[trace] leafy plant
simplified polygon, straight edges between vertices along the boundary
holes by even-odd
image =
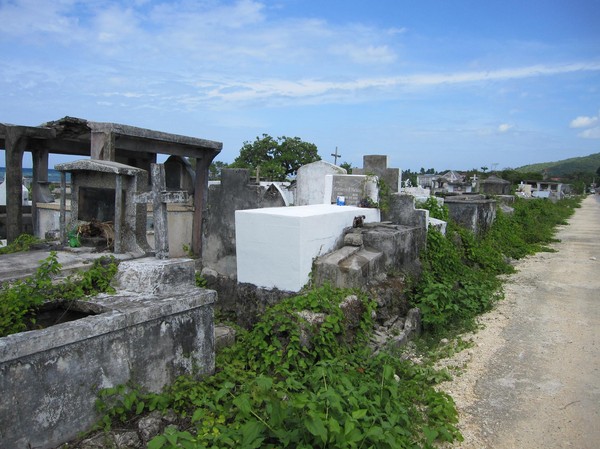
[[[7,254],[19,252],[28,251],[33,244],[41,243],[43,241],[38,238],[32,235],[28,234],[21,234],[13,241],[7,245],[0,248],[0,254]]]
[[[501,285],[498,275],[512,272],[513,268],[508,262],[510,258],[516,259],[543,249],[545,244],[552,242],[555,226],[565,222],[579,203],[579,199],[569,199],[554,203],[543,199],[529,200],[517,199],[514,205],[515,212],[510,216],[498,211],[496,219],[490,231],[482,238],[477,238],[470,232],[450,222],[445,237],[435,229],[428,230],[427,248],[422,258],[424,269],[423,275],[416,285],[412,297],[413,304],[422,310],[424,327],[431,332],[439,332],[453,326],[470,327],[478,314],[489,309],[502,296]],[[435,204],[428,205],[435,210]]]
[[[449,212],[447,206],[441,204],[437,201],[435,197],[429,196],[427,200],[418,202],[417,201],[416,208],[425,209],[429,210],[431,218],[436,218],[444,221],[448,221],[449,217]]]
[[[60,273],[61,265],[58,261],[57,252],[51,252],[49,256],[41,262],[35,274],[25,279],[3,284],[0,288],[0,337],[26,330],[28,324],[35,324],[35,310],[45,302],[55,300],[74,300],[104,292],[110,293],[114,291],[110,285],[110,281],[117,271],[117,263],[113,256],[96,259],[88,271],[81,272],[70,276],[60,282],[54,282],[54,278]]]

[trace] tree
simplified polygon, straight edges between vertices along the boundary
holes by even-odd
[[[486,173],[485,172],[489,169],[488,168],[487,166],[482,166],[481,168],[482,172]]]
[[[224,162],[220,161],[213,161],[209,167],[209,179],[212,180],[220,180],[221,176],[221,172],[223,168],[227,168],[228,164]]]
[[[321,159],[318,154],[316,145],[303,141],[297,137],[291,138],[284,136],[276,139],[264,133],[261,137],[257,137],[253,143],[245,141],[239,155],[234,161],[231,167],[238,168],[247,168],[253,170],[259,169],[261,175],[271,180],[283,181],[289,176],[295,176],[298,170],[301,166]]]
[[[347,174],[352,174],[352,170],[353,170],[351,163],[347,162],[344,162],[340,164],[340,167],[346,170],[347,172]]]

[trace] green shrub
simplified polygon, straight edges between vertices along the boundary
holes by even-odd
[[[0,255],[4,254],[8,254],[18,252],[28,251],[33,244],[41,243],[43,241],[38,238],[32,235],[28,234],[21,234],[13,241],[4,247],[0,247]]]
[[[71,276],[60,282],[54,282],[55,276],[59,274],[61,269],[56,252],[51,252],[48,258],[43,260],[33,276],[0,286],[0,337],[26,330],[28,325],[35,325],[35,310],[45,302],[55,300],[74,300],[104,292],[113,292],[110,282],[117,270],[117,262],[113,256],[96,259],[89,270]]]

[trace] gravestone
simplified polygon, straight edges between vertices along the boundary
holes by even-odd
[[[343,198],[343,205],[352,206],[364,206],[369,204],[378,202],[378,195],[377,178],[372,176],[358,175],[327,175],[326,177],[328,186],[331,185],[331,193],[324,198],[324,203],[338,203],[338,198]]]
[[[304,165],[298,169],[296,180],[297,187],[296,190],[296,199],[295,204],[299,206],[315,204],[322,204],[326,195],[326,191],[330,191],[330,184],[326,180],[326,175],[342,175],[347,173],[345,169],[324,161],[317,161],[312,163]]]
[[[401,187],[401,173],[399,168],[388,168],[388,155],[365,155],[363,158],[363,168],[357,168],[353,169],[353,174],[367,175],[372,174],[383,180],[393,193],[399,192]]]

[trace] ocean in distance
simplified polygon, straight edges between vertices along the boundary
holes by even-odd
[[[60,172],[54,169],[48,169],[48,181],[52,183],[60,183]],[[33,168],[23,168],[23,178],[33,178]],[[4,167],[0,167],[0,178],[3,183],[5,178],[6,168]]]

